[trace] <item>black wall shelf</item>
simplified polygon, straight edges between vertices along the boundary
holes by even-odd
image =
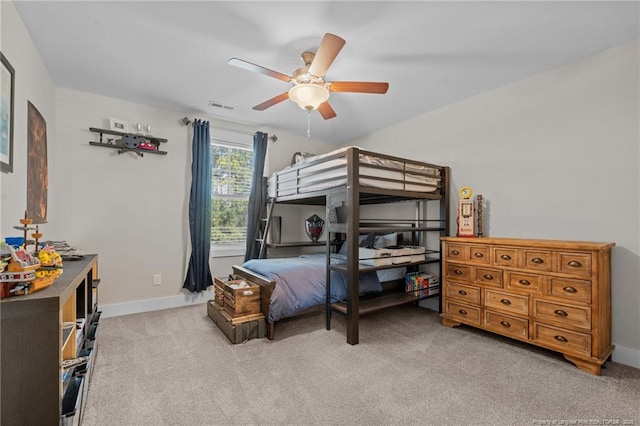
[[[92,132],[99,133],[100,136],[99,141],[90,141],[89,144],[93,146],[98,146],[107,148],[118,149],[118,155],[127,152],[133,152],[142,157],[146,154],[163,155],[167,155],[167,152],[159,149],[161,143],[166,143],[167,139],[160,138],[148,135],[138,135],[134,133],[129,133],[91,127],[88,129]],[[139,148],[134,144],[126,144],[123,142],[127,137],[139,138],[140,142],[147,142],[155,146],[156,149],[147,149]],[[113,138],[107,138],[105,135],[119,136],[119,139]]]

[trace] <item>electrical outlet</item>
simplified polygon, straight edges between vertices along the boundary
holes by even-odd
[[[154,274],[153,279],[153,285],[160,285],[162,282],[162,275],[160,274]]]

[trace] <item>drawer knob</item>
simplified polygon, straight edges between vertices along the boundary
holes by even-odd
[[[503,327],[510,328],[511,326],[511,324],[509,322],[505,321],[501,321],[500,323]]]
[[[575,267],[580,267],[583,265],[580,262],[576,261],[570,261],[569,263],[568,261],[568,266]]]
[[[458,312],[463,315],[467,315],[467,312],[465,310],[461,309],[458,311]]]
[[[502,258],[500,259],[507,260],[511,260],[511,256],[507,255],[508,254],[504,254],[500,256]]]
[[[459,290],[458,293],[461,295],[466,296],[467,294],[467,292],[463,290]]]
[[[506,299],[502,299],[499,301],[503,304],[507,305],[511,305],[511,304],[510,300]]]
[[[568,341],[569,340],[565,337],[561,335],[557,335],[553,338],[560,342],[567,343]]]
[[[537,264],[542,264],[544,263],[543,259],[536,257],[537,258],[533,258],[532,257],[531,262]]]
[[[460,253],[458,250],[453,250],[452,249],[451,254],[456,256],[461,254]]]
[[[569,286],[565,286],[563,289],[565,292],[573,294],[577,293],[577,289],[573,287]]]
[[[474,252],[474,256],[477,258],[481,258],[484,257],[483,253],[477,252],[475,254]]]
[[[567,312],[562,310],[555,310],[554,313],[559,316],[566,317],[568,316]]]
[[[520,284],[524,286],[528,286],[532,283],[530,281],[522,279],[522,280],[519,281]]]
[[[462,273],[462,271],[456,269],[455,271],[454,269],[454,274],[459,275],[463,274]]]
[[[484,279],[489,280],[493,280],[494,277],[492,275],[488,274],[484,274],[483,277]]]

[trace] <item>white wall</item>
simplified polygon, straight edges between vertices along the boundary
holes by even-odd
[[[178,295],[184,275],[185,255],[188,243],[188,224],[184,221],[189,197],[190,150],[189,129],[179,124],[182,114],[96,95],[59,88],[56,94],[57,130],[59,137],[59,147],[52,155],[52,162],[58,166],[50,178],[56,189],[50,192],[50,239],[64,239],[88,253],[98,253],[100,274],[104,284],[100,290],[100,300],[105,304]],[[89,127],[109,128],[108,117],[121,119],[132,124],[138,122],[151,125],[155,135],[169,140],[161,148],[169,153],[165,156],[147,154],[142,158],[132,153],[117,154],[117,150],[88,145],[90,141],[98,141],[98,135],[89,131]],[[163,284],[153,287],[153,276],[156,272],[162,274]]]
[[[0,173],[0,219],[0,236],[21,236],[20,231],[13,230],[13,225],[20,225],[18,220],[23,217],[26,208],[27,164],[27,105],[29,100],[42,115],[46,123],[48,153],[49,157],[48,166],[50,172],[57,167],[51,160],[51,153],[57,149],[57,139],[55,129],[55,109],[54,105],[55,87],[42,60],[12,2],[2,1],[0,7],[2,11],[1,22],[1,50],[11,64],[15,71],[13,169],[13,173]],[[42,230],[47,238],[48,225],[43,225]],[[52,182],[48,187],[52,190]]]
[[[57,190],[51,193],[50,238],[67,240],[85,251],[99,253],[100,274],[104,283],[100,296],[102,304],[113,313],[123,313],[198,301],[206,301],[210,294],[193,295],[182,289],[189,254],[188,201],[190,188],[191,144],[191,130],[179,122],[186,114],[67,89],[58,89],[56,97],[57,127],[60,143],[51,160],[59,166],[51,176]],[[98,135],[89,131],[89,127],[108,127],[108,117],[115,117],[132,124],[138,122],[151,125],[155,135],[169,140],[161,148],[169,153],[165,156],[147,154],[141,158],[132,153],[117,154],[117,150],[91,146],[87,142],[97,140]],[[281,168],[280,158],[288,158],[304,144],[317,147],[320,142],[310,142],[278,131],[278,142],[269,144],[268,163]],[[212,259],[212,273],[217,276],[225,276],[231,273],[231,266],[243,261],[239,256]],[[163,284],[153,287],[153,274],[162,274]],[[212,127],[221,122],[210,118]],[[223,128],[230,128],[233,124],[223,123]],[[238,130],[250,131],[237,125]]]
[[[614,359],[640,368],[640,266],[639,93],[639,41],[634,41],[420,116],[351,142],[373,150],[450,166],[452,173],[452,213],[460,186],[470,185],[476,194],[482,194],[487,202],[485,235],[493,236],[616,242],[612,257],[612,294],[613,340],[617,347]],[[450,231],[455,236],[455,220]]]

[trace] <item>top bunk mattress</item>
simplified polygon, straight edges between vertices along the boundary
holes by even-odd
[[[359,186],[393,190],[430,193],[438,191],[441,178],[441,168],[433,165],[412,160],[380,155],[366,151],[360,151],[358,147],[345,147],[328,153],[306,158],[297,163],[272,174],[268,180],[268,196],[274,198],[309,193],[346,185],[348,172],[348,149],[358,148],[359,157]]]

